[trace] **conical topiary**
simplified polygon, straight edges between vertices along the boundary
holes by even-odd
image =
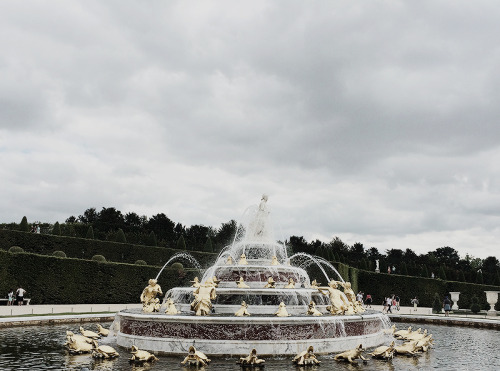
[[[19,227],[19,230],[24,232],[28,232],[29,230],[29,228],[27,218],[26,216],[23,216],[22,220]]]
[[[87,231],[86,235],[86,239],[92,239],[93,241],[94,237],[94,234],[92,225],[90,225]]]
[[[53,227],[52,232],[53,236],[54,235],[60,236],[61,234],[61,228],[59,222],[56,221],[56,222]]]
[[[115,238],[115,242],[123,243],[127,243],[126,238],[123,230],[120,228],[117,233]]]

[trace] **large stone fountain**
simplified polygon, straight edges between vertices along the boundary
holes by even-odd
[[[161,293],[161,289],[153,279],[141,296],[144,310],[125,310],[117,313],[117,344],[126,347],[134,346],[154,352],[170,354],[186,354],[192,345],[208,355],[244,355],[254,348],[259,355],[294,355],[312,345],[316,354],[335,352],[356,348],[360,343],[366,348],[382,345],[384,341],[384,328],[388,327],[389,321],[386,315],[375,311],[366,311],[355,299],[349,282],[345,282],[331,264],[328,268],[336,273],[336,277],[330,278],[321,263],[316,258],[300,254],[288,256],[286,245],[276,242],[267,205],[267,197],[263,196],[260,205],[248,208],[244,215],[240,236],[219,255],[215,264],[206,270],[201,280],[195,280],[192,287],[179,287],[168,290],[161,306],[156,296]],[[314,277],[329,284],[320,287],[316,280],[311,281],[304,267],[315,261],[325,277]],[[297,265],[293,264],[298,260],[302,262]]]

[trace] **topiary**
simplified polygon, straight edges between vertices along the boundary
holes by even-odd
[[[65,258],[67,257],[64,251],[58,250],[55,251],[51,254],[56,257]]]
[[[171,268],[177,271],[182,270],[183,270],[183,266],[182,263],[178,262],[176,262],[171,265]]]
[[[438,313],[441,312],[442,306],[440,298],[438,294],[436,292],[434,298],[434,299],[432,307],[434,313]]]
[[[479,313],[481,309],[478,298],[475,296],[474,295],[471,299],[471,301],[472,303],[470,308],[471,312],[475,313],[475,314]]]
[[[95,255],[91,257],[93,261],[102,262],[106,262],[106,258],[102,255]]]
[[[136,260],[134,264],[139,265],[147,265],[146,261],[142,260]]]
[[[8,251],[8,252],[13,253],[19,253],[24,252],[24,249],[18,246],[11,246]]]

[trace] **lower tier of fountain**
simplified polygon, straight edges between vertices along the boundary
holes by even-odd
[[[144,313],[132,310],[126,310],[118,313],[116,317],[117,327],[117,344],[124,347],[136,346],[140,349],[148,350],[160,354],[186,354],[191,344],[207,355],[216,356],[245,355],[254,347],[259,355],[295,355],[310,346],[314,346],[314,353],[321,354],[344,351],[355,348],[361,343],[365,349],[381,345],[385,342],[384,330],[391,323],[386,315],[375,311],[368,311],[360,315],[338,316],[325,315],[320,317],[304,316],[281,317],[261,315],[263,316],[238,317],[224,315],[198,316],[185,314],[179,315],[167,315],[159,313]]]

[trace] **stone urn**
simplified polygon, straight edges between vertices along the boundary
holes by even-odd
[[[496,312],[494,308],[494,307],[498,300],[498,295],[500,292],[500,291],[485,291],[488,304],[490,305],[490,309],[488,310],[487,315],[489,315],[496,316]]]
[[[454,311],[459,309],[459,307],[457,303],[459,299],[460,292],[450,292],[450,298],[453,303],[452,308],[450,308]]]

